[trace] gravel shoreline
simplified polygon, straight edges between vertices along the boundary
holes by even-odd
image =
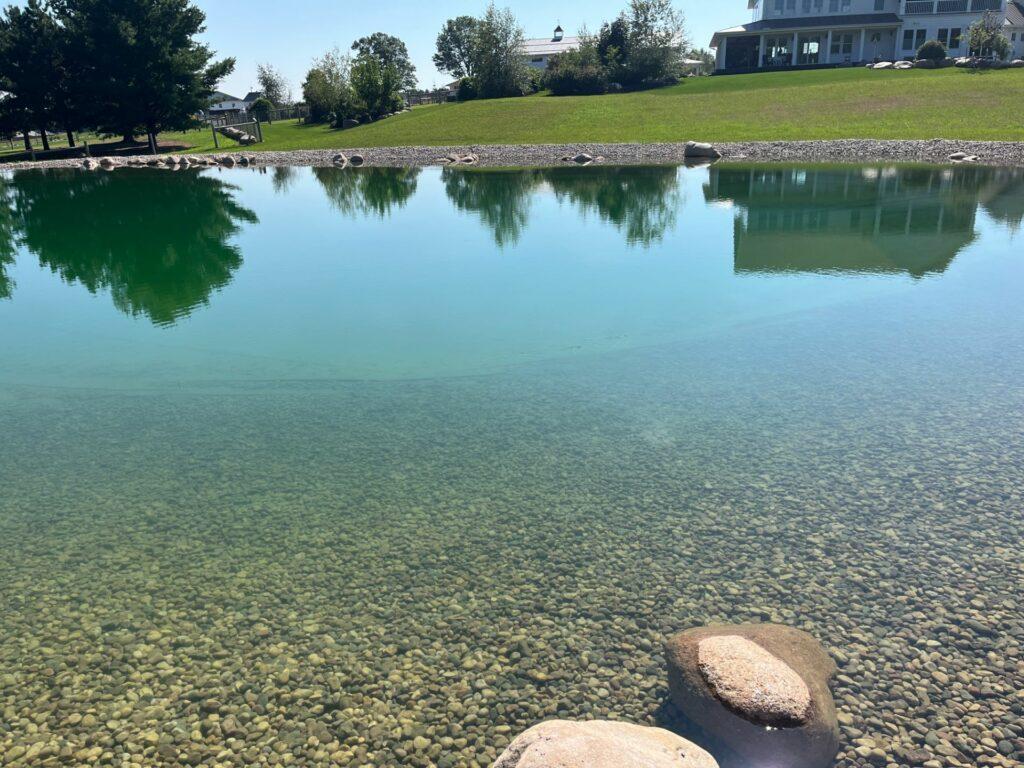
[[[259,166],[329,166],[340,151],[349,156],[358,153],[364,157],[366,166],[401,167],[440,165],[448,153],[478,155],[478,165],[492,167],[540,167],[562,164],[561,158],[583,152],[602,159],[608,165],[684,163],[685,143],[631,144],[582,144],[476,145],[429,147],[398,147],[278,151],[243,151]],[[984,142],[935,139],[908,141],[853,140],[813,141],[741,142],[716,144],[725,161],[751,161],[837,163],[895,162],[902,163],[947,163],[951,154],[958,152],[976,156],[979,165],[1024,166],[1024,142]],[[2,164],[0,168],[15,169],[77,167],[83,162],[79,159],[72,159]],[[211,155],[241,154],[217,152]]]

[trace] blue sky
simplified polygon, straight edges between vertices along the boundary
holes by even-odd
[[[222,90],[241,97],[255,85],[256,62],[271,62],[289,78],[295,97],[299,96],[302,81],[312,59],[335,45],[345,51],[357,37],[379,31],[396,35],[406,42],[424,88],[449,81],[435,70],[431,61],[438,32],[446,19],[463,14],[478,15],[485,9],[487,0],[287,0],[194,0],[207,14],[207,42],[220,54],[237,58],[237,71],[222,84]],[[529,37],[547,36],[558,22],[572,35],[583,25],[595,30],[603,20],[613,18],[625,5],[627,0],[516,0],[508,3]],[[750,15],[743,0],[679,0],[677,6],[685,13],[690,36],[698,47],[706,47],[714,30],[749,21]]]

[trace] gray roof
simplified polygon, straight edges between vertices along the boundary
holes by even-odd
[[[1007,5],[1007,23],[1012,26],[1024,26],[1024,4],[1018,0],[1012,0]]]
[[[774,19],[764,19],[716,32],[712,39],[711,46],[717,47],[722,37],[732,35],[752,34],[775,31],[796,31],[801,29],[814,28],[824,29],[842,27],[881,26],[889,25],[897,26],[902,23],[900,17],[892,13],[875,13],[873,14],[853,14]]]
[[[579,37],[572,36],[568,36],[560,39],[549,38],[533,39],[528,39],[524,41],[522,49],[524,55],[533,57],[538,56],[553,55],[565,52],[579,48],[581,41]]]

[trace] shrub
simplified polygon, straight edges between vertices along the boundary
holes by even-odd
[[[457,94],[458,101],[469,101],[479,98],[479,90],[475,78],[471,77],[464,77],[459,83]]]
[[[967,34],[968,44],[972,54],[980,56],[994,56],[1001,59],[1009,56],[1011,49],[1010,42],[1003,31],[1003,16],[987,11],[982,18],[971,25]]]
[[[255,118],[263,122],[269,121],[272,108],[273,110],[273,105],[267,98],[259,98],[250,106],[250,111]]]
[[[947,58],[947,50],[944,44],[937,40],[928,40],[917,50],[917,59],[929,60],[937,63],[943,61]]]
[[[606,93],[608,89],[608,82],[606,70],[602,65],[596,48],[590,41],[585,41],[579,49],[561,54],[553,62],[546,75],[545,82],[548,89],[556,96],[573,95],[589,95]]]

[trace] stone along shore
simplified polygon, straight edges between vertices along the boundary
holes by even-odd
[[[637,144],[581,144],[540,145],[482,145],[419,147],[392,147],[334,150],[254,151],[250,148],[230,154],[187,155],[191,159],[232,157],[236,162],[244,156],[254,166],[332,166],[341,152],[348,158],[360,156],[365,166],[394,167],[445,165],[449,156],[473,157],[472,164],[487,167],[547,167],[571,162],[581,154],[590,156],[594,162],[618,165],[641,164],[676,164],[688,161],[687,143]],[[934,139],[909,141],[863,140],[744,142],[723,143],[714,145],[725,161],[809,163],[947,163],[966,158],[991,166],[1024,166],[1024,142],[983,142]],[[0,168],[61,168],[82,167],[83,159],[77,159],[1,164]],[[149,157],[137,159],[145,163]]]

